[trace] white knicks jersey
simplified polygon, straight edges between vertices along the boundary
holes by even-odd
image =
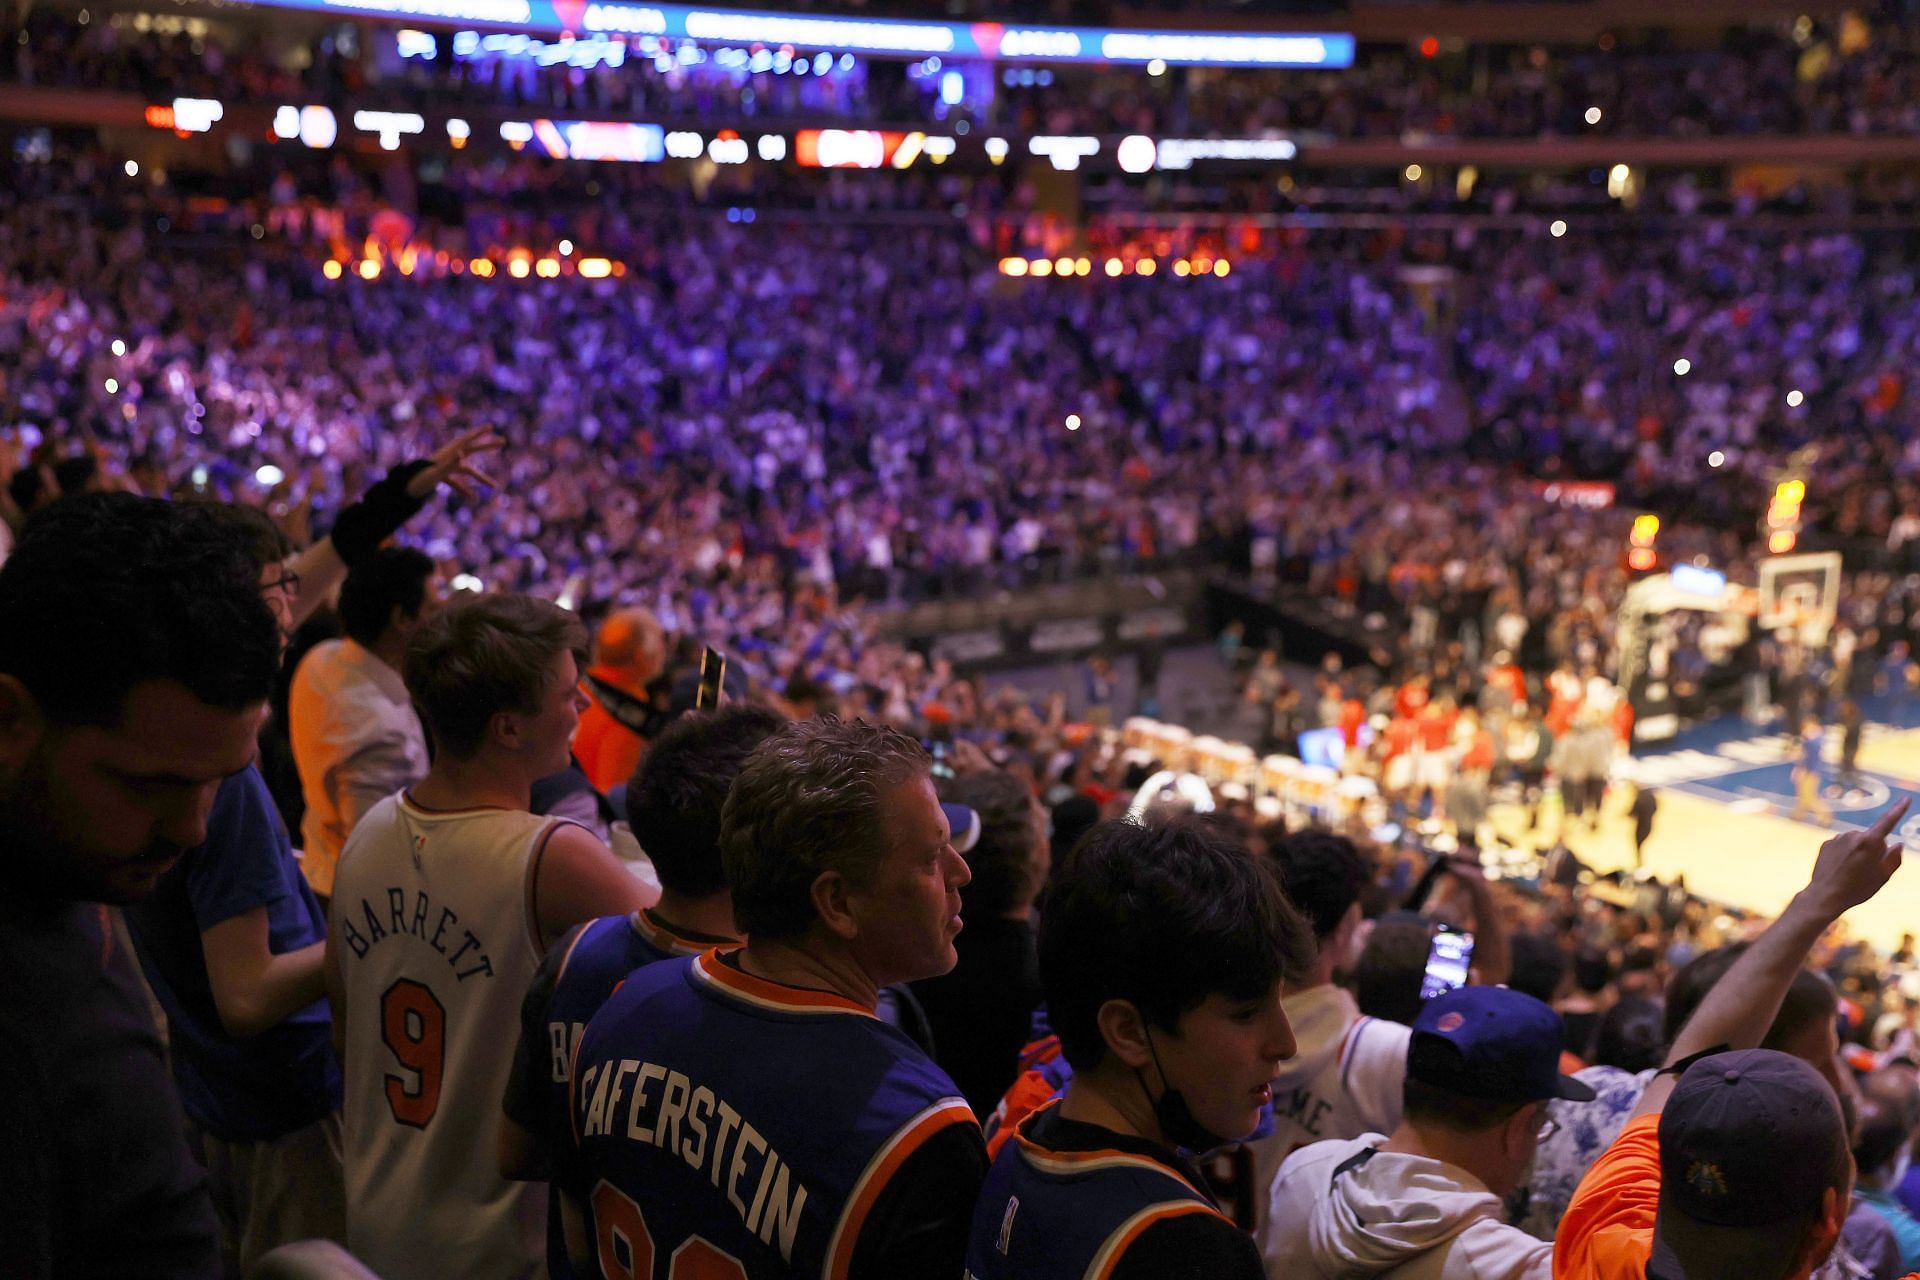
[[[545,1275],[545,1187],[503,1180],[496,1169],[502,1106],[518,1029],[519,1010],[541,957],[532,900],[539,859],[560,820],[502,808],[439,812],[419,807],[403,792],[379,802],[354,829],[337,866],[330,922],[345,994],[343,1077],[348,1248],[385,1280],[459,1276],[466,1280],[506,1280]]]

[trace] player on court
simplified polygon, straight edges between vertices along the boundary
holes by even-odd
[[[454,605],[423,624],[409,648],[404,678],[439,752],[425,780],[373,808],[349,837],[336,874],[325,962],[343,1068],[348,1247],[385,1279],[519,1277],[543,1275],[545,1201],[538,1188],[502,1179],[495,1161],[516,1016],[545,949],[571,926],[615,908],[638,909],[642,887],[606,848],[579,826],[527,813],[532,783],[565,767],[581,701],[576,684],[585,635],[573,614],[529,597],[500,594]]]
[[[573,1185],[586,1199],[588,1229],[572,1239],[577,1270],[609,1277],[874,1278],[956,1277],[986,1160],[980,1130],[953,1082],[907,1038],[874,1015],[879,987],[951,971],[967,866],[954,849],[930,779],[930,759],[918,743],[888,728],[828,719],[793,724],[759,746],[736,778],[725,808],[720,845],[744,948],[649,965],[630,976],[588,1026],[575,1059],[570,1110],[577,1150]]]
[[[660,734],[646,752],[628,787],[627,808],[633,830],[658,874],[664,891],[658,904],[640,911],[596,919],[570,934],[550,951],[522,1006],[520,1039],[505,1100],[505,1139],[499,1156],[507,1178],[549,1181],[548,1266],[553,1280],[573,1277],[558,1200],[572,1146],[566,1101],[573,1053],[588,1021],[632,972],[655,961],[697,955],[716,946],[737,946],[732,906],[719,851],[720,816],[732,781],[752,750],[786,724],[785,718],[766,708],[742,705],[681,718]]]

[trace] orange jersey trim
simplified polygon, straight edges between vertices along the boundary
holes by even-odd
[[[1086,1280],[1108,1280],[1130,1246],[1149,1228],[1159,1222],[1194,1214],[1209,1214],[1227,1220],[1208,1205],[1189,1202],[1174,1202],[1151,1206],[1140,1211],[1126,1221],[1105,1243],[1086,1273]]]
[[[960,1098],[948,1098],[935,1102],[910,1120],[874,1154],[855,1186],[829,1244],[824,1280],[846,1280],[863,1225],[894,1173],[921,1146],[935,1134],[957,1123],[977,1124],[970,1107]]]
[[[643,909],[629,914],[629,922],[634,931],[660,950],[674,956],[695,956],[724,945],[711,938],[697,938],[679,933],[652,914],[651,909]],[[728,942],[723,949],[731,949],[741,944]]]
[[[838,1013],[877,1017],[873,1009],[834,993],[790,986],[757,977],[720,962],[718,947],[706,950],[693,962],[692,971],[695,977],[729,996],[758,1007],[780,1012],[817,1014]]]
[[[1037,1168],[1056,1175],[1066,1176],[1113,1168],[1133,1168],[1165,1176],[1190,1190],[1204,1202],[1211,1203],[1211,1197],[1167,1164],[1148,1157],[1117,1149],[1098,1149],[1090,1151],[1057,1151],[1040,1146],[1028,1138],[1024,1131],[1043,1114],[1056,1108],[1061,1100],[1053,1099],[1033,1110],[1012,1133],[1012,1139],[1018,1146],[1022,1158]]]

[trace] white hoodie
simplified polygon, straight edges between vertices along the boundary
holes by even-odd
[[[1394,1280],[1550,1280],[1552,1246],[1502,1222],[1502,1202],[1466,1170],[1429,1158],[1383,1151],[1335,1176],[1335,1171],[1357,1154],[1386,1142],[1385,1136],[1370,1133],[1357,1139],[1321,1142],[1296,1151],[1285,1160],[1274,1182],[1260,1242],[1268,1276],[1274,1280],[1357,1280],[1361,1277],[1390,1277]]]

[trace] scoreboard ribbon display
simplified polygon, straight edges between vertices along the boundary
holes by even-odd
[[[259,5],[428,23],[472,24],[531,33],[621,34],[915,58],[933,55],[973,60],[1257,67],[1344,68],[1353,64],[1355,41],[1349,33],[1223,32],[1065,27],[1054,28],[805,15],[577,0],[255,0]]]

